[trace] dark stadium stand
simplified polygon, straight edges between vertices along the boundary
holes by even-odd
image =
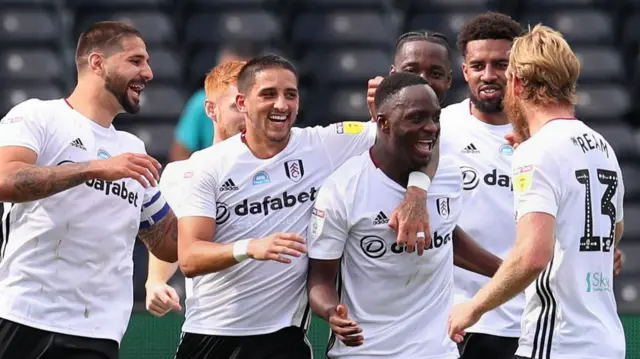
[[[368,120],[365,95],[367,79],[387,73],[392,56],[395,39],[402,32],[418,29],[429,29],[447,34],[453,49],[458,30],[466,19],[489,9],[508,13],[525,26],[542,22],[563,32],[583,63],[579,90],[580,102],[577,108],[579,116],[605,136],[618,153],[622,163],[627,193],[625,210],[626,230],[621,247],[625,254],[625,268],[615,284],[620,313],[640,314],[640,181],[639,139],[640,134],[640,4],[639,0],[355,0],[0,0],[0,114],[4,115],[14,105],[29,98],[54,99],[70,93],[75,82],[74,48],[79,32],[95,21],[111,19],[128,20],[145,35],[156,78],[141,95],[141,113],[136,116],[121,115],[114,124],[119,128],[131,131],[144,140],[150,153],[164,162],[173,136],[173,128],[189,95],[201,85],[197,83],[214,63],[220,45],[228,40],[251,40],[294,60],[301,73],[301,108],[298,122],[299,126],[322,125],[343,120]],[[146,275],[146,252],[140,243],[136,250],[136,301],[144,300],[144,279]],[[454,49],[454,86],[448,96],[449,103],[460,100],[467,96],[466,86],[459,70],[460,56]]]

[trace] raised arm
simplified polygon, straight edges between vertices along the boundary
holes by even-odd
[[[502,262],[500,258],[489,252],[480,246],[465,232],[457,225],[453,232],[453,241],[454,265],[481,275],[492,277],[496,272]]]

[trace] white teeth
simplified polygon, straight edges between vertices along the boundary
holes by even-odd
[[[287,117],[286,115],[270,115],[269,118],[270,120],[279,121],[284,121],[288,118]]]

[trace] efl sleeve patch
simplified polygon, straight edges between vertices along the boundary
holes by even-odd
[[[361,133],[365,128],[365,123],[361,122],[353,121],[349,121],[345,122],[339,123],[336,126],[337,133],[341,134],[344,133],[349,134],[353,134],[353,135]]]
[[[515,168],[513,174],[513,181],[514,191],[519,193],[528,191],[531,188],[532,178],[534,170],[533,166],[527,165],[528,166],[523,166]]]

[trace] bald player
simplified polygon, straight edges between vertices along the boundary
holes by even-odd
[[[242,61],[230,61],[218,65],[209,72],[205,80],[205,88],[206,98],[204,106],[207,116],[213,121],[214,131],[214,145],[241,132],[245,127],[244,117],[237,109],[235,99],[238,93],[237,84],[237,78],[240,71],[246,62]],[[146,309],[152,314],[159,317],[164,315],[171,310],[181,310],[179,297],[174,288],[167,284],[168,280],[174,275],[178,267],[178,263],[169,263],[160,260],[150,254],[149,259],[148,279],[145,286],[147,291],[146,302]],[[180,193],[174,185],[181,180],[182,168],[186,160],[169,163],[161,176],[160,186],[167,192],[166,199],[177,208]],[[191,291],[191,280],[186,278],[185,286],[187,297]]]

